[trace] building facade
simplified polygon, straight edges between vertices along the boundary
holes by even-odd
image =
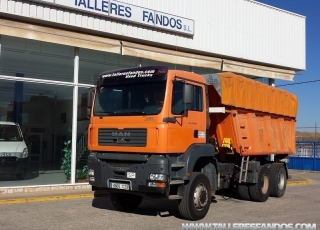
[[[147,65],[165,65],[172,68],[190,71],[201,74],[208,74],[223,71],[232,71],[270,84],[274,79],[292,80],[296,72],[306,69],[305,38],[305,17],[251,0],[206,0],[200,1],[185,0],[169,1],[125,0],[119,1],[105,0],[0,0],[0,121],[14,122],[20,125],[28,150],[27,168],[24,180],[19,180],[15,174],[0,174],[0,188],[38,186],[52,186],[70,183],[75,184],[79,182],[76,176],[78,172],[84,169],[87,152],[86,143],[88,121],[86,104],[88,88],[93,87],[97,76],[103,71]],[[61,167],[65,154],[69,150],[76,163],[70,167],[72,177],[69,182]],[[10,151],[4,149],[4,140],[0,137],[1,168],[7,167]]]

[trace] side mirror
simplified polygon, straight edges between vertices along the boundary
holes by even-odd
[[[188,115],[188,108],[190,108],[186,105],[191,104],[193,103],[194,87],[192,85],[188,84],[184,84],[183,89],[183,97],[182,101],[183,99],[184,109],[184,116],[187,117]]]
[[[93,88],[90,88],[87,95],[87,108],[91,108],[93,103],[94,88],[93,90]]]
[[[90,88],[87,95],[87,115],[88,119],[90,119],[91,107],[92,109],[93,102],[94,88]]]
[[[192,85],[188,84],[184,84],[183,89],[183,103],[186,104],[192,104],[193,102],[193,98],[194,92],[193,94],[194,87]]]

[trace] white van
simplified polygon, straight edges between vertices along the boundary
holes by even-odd
[[[28,149],[23,137],[21,130],[18,124],[11,122],[0,121],[0,174],[15,174],[19,180],[24,180],[26,176],[27,169],[28,163]]]

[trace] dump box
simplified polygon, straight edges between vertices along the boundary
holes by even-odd
[[[226,137],[230,138],[233,150],[243,156],[278,154],[293,154],[295,151],[295,121],[298,102],[296,96],[286,91],[228,72],[204,76],[208,82],[209,104],[210,107],[225,107],[225,113],[216,113],[210,114],[210,136],[217,139],[219,146],[221,146]]]

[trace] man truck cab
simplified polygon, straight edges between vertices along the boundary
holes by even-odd
[[[0,121],[0,174],[15,174],[19,180],[24,180],[26,176],[28,160],[28,149],[23,137],[21,130],[19,125],[13,122],[8,122]]]

